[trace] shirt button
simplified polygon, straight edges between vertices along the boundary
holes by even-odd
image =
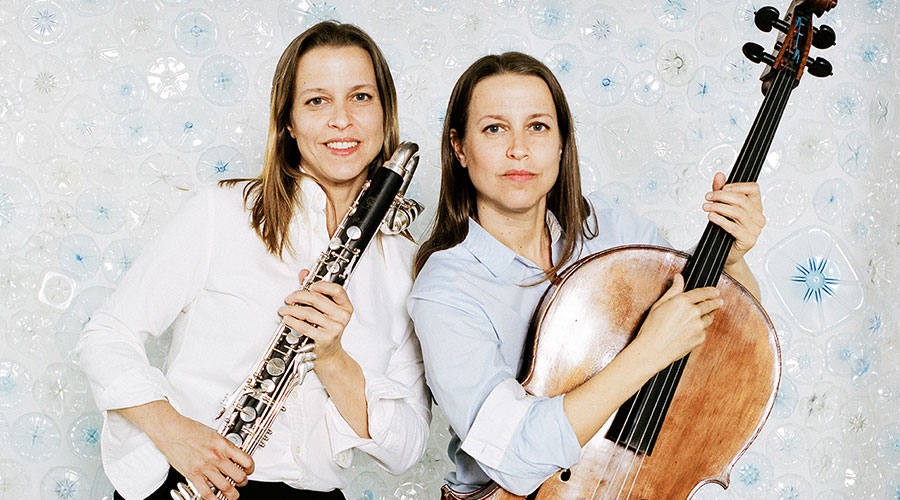
[[[296,448],[295,446],[295,453],[299,456],[301,453],[301,449],[298,445]]]
[[[349,466],[350,457],[348,452],[345,451],[338,454],[338,458],[337,462],[341,467],[345,468]]]
[[[296,400],[297,399],[299,399],[299,389],[295,388],[296,389],[293,389],[291,393],[291,397]]]

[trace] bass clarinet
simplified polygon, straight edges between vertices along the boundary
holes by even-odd
[[[386,234],[397,234],[403,232],[423,209],[421,204],[404,196],[418,163],[418,146],[411,142],[403,142],[387,162],[377,168],[366,183],[336,230],[329,244],[301,285],[301,289],[306,290],[315,282],[328,281],[342,285],[347,281],[367,246],[379,229]],[[223,420],[216,431],[251,456],[258,447],[263,447],[271,433],[270,427],[290,392],[303,381],[315,358],[313,340],[294,331],[282,321],[278,326],[273,339],[251,373],[237,389],[226,398],[217,420]],[[172,500],[200,500],[200,495],[189,481],[180,483],[171,492]],[[213,488],[217,498],[224,500],[224,495]]]

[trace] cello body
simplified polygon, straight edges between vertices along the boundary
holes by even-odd
[[[716,313],[703,344],[691,352],[651,455],[638,454],[604,437],[615,414],[583,448],[578,464],[549,478],[530,498],[566,500],[598,498],[669,499],[689,498],[699,487],[711,481],[727,488],[731,468],[759,432],[774,403],[781,372],[779,344],[772,324],[754,296],[724,273],[717,286],[725,303]],[[534,319],[519,379],[529,393],[540,396],[553,396],[570,391],[604,368],[636,335],[650,307],[670,285],[672,277],[683,269],[688,255],[671,249],[648,246],[629,246],[610,249],[585,258],[572,265],[545,294]],[[458,498],[522,499],[492,484],[477,493],[469,493]],[[445,498],[455,498],[454,491],[445,491]]]
[[[628,401],[621,406],[583,447],[578,464],[552,476],[527,498],[552,500],[599,499],[677,500],[689,498],[703,485],[712,482],[727,488],[732,467],[759,433],[774,404],[781,375],[781,356],[773,325],[756,299],[742,286],[722,271],[734,238],[710,222],[692,255],[659,247],[637,245],[612,248],[584,258],[567,268],[546,292],[533,318],[518,379],[532,395],[553,396],[569,392],[603,369],[637,334],[650,308],[668,288],[675,273],[683,274],[686,290],[715,285],[724,303],[707,329],[705,342],[652,378]],[[773,55],[754,43],[745,44],[742,51],[751,61],[768,65],[762,77],[765,98],[726,183],[756,182],[791,92],[806,70],[815,77],[829,77],[832,65],[822,58],[809,58],[810,46],[822,49],[835,45],[835,31],[828,26],[813,27],[811,19],[836,6],[836,0],[793,0],[783,20],[772,6],[756,10],[755,23],[762,31],[781,31]],[[444,486],[443,498],[452,500],[518,499],[495,484],[489,484],[476,492],[458,493]]]

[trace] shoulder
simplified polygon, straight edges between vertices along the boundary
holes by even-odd
[[[483,266],[466,248],[460,245],[434,253],[430,256],[416,278],[410,295],[411,299],[426,299],[443,303],[452,304],[458,302],[465,295],[474,288],[478,288],[479,275],[478,270]]]
[[[597,234],[592,239],[599,239],[609,246],[629,244],[651,244],[668,246],[667,242],[659,235],[656,223],[639,215],[630,209],[616,204],[598,192],[593,192],[586,197],[591,208],[591,215],[589,221],[590,230],[596,229]]]
[[[412,274],[413,261],[418,245],[403,235],[387,235],[381,234],[379,237],[384,253],[386,264],[394,269],[401,269],[411,280]]]

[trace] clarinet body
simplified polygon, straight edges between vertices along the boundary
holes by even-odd
[[[386,163],[376,169],[361,191],[336,230],[327,247],[301,285],[304,291],[317,281],[329,281],[342,285],[347,281],[363,253],[379,229],[386,234],[396,234],[404,231],[423,208],[419,203],[404,197],[418,162],[418,145],[404,141]],[[225,399],[222,410],[217,418],[221,423],[216,431],[251,456],[257,448],[264,446],[270,435],[272,422],[283,409],[284,402],[292,390],[303,381],[315,358],[314,343],[310,338],[294,331],[282,321],[277,328],[274,337],[251,373],[238,388]],[[171,492],[172,500],[200,500],[200,496],[192,484],[179,483]],[[224,496],[213,488],[218,498],[224,500]]]

